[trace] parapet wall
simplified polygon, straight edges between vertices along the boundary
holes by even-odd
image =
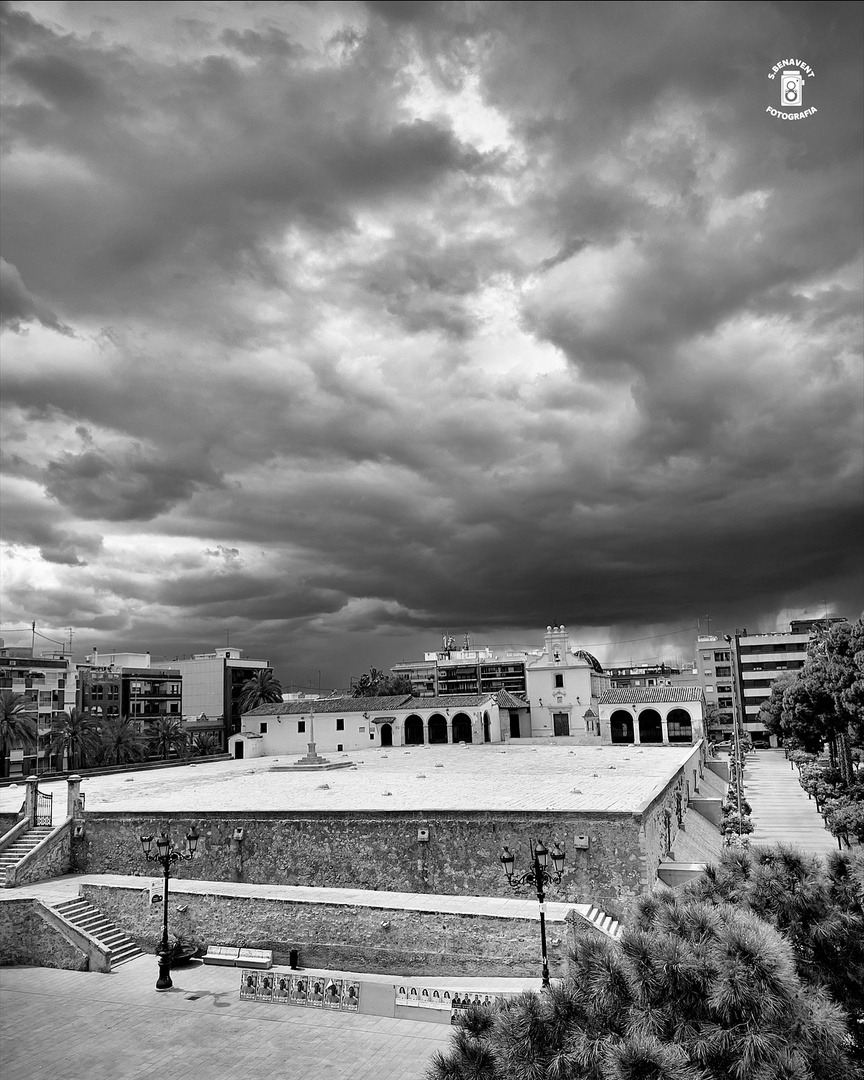
[[[275,964],[288,964],[291,949],[299,952],[300,966],[357,972],[387,972],[397,976],[435,975],[440,976],[476,975],[481,970],[490,976],[531,977],[539,976],[539,924],[536,918],[507,918],[389,907],[393,899],[382,897],[382,907],[292,901],[283,899],[184,891],[182,881],[171,881],[169,903],[171,935],[186,936],[207,945],[223,945],[273,950]],[[161,890],[89,883],[82,886],[82,895],[149,951],[155,951],[161,935]],[[570,931],[565,920],[550,919],[546,929],[551,974],[563,975]]]

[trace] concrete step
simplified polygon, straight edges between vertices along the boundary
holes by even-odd
[[[112,968],[144,954],[128,936],[100,911],[81,898],[77,898],[54,905],[54,909],[75,926],[89,934],[105,947],[111,950]]]

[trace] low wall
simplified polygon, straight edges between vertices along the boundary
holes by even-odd
[[[68,818],[25,856],[16,866],[9,867],[6,872],[6,887],[18,886],[45,880],[68,873],[70,869],[72,857],[71,851],[72,819]]]
[[[75,947],[39,915],[40,902],[31,898],[13,899],[0,900],[0,965],[33,965],[84,971],[88,969],[88,955]]]
[[[537,977],[539,969],[539,923],[536,919],[505,918],[380,907],[353,906],[183,891],[182,881],[172,880],[169,899],[170,934],[193,938],[203,943],[273,950],[275,964],[288,964],[290,950],[298,949],[301,966],[359,972],[387,972],[397,976],[476,976],[479,970],[488,976]],[[85,883],[80,894],[111,919],[145,949],[154,953],[161,937],[162,903],[152,902],[149,888]],[[547,935],[550,970],[553,975],[563,975],[570,931],[564,921],[548,920]],[[152,894],[161,901],[161,888]]]
[[[226,812],[198,814],[180,812],[170,815],[86,812],[84,836],[72,843],[73,870],[83,873],[149,874],[152,866],[143,859],[139,837],[143,834],[158,834],[165,829],[179,841],[193,824],[201,837],[195,859],[176,866],[176,876],[216,881],[354,888],[453,895],[514,896],[500,867],[500,851],[506,843],[517,856],[516,873],[528,869],[529,838],[565,842],[567,854],[562,883],[549,887],[549,901],[591,902],[619,918],[631,900],[652,884],[660,853],[649,852],[650,865],[647,878],[645,836],[641,814],[618,813],[456,812]],[[577,849],[576,838],[588,836],[588,849]],[[429,840],[418,840],[418,829],[428,829]],[[232,839],[237,829],[243,829],[243,840]]]

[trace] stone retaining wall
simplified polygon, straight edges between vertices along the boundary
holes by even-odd
[[[537,919],[502,918],[377,907],[353,906],[183,892],[182,882],[172,881],[169,902],[170,933],[212,944],[273,950],[275,964],[288,964],[290,950],[298,949],[301,966],[360,972],[387,972],[397,976],[440,975],[539,977],[540,935]],[[161,934],[161,889],[155,891],[152,904],[150,890],[86,883],[81,894],[147,950],[154,953]],[[563,975],[568,943],[567,923],[547,921],[547,940],[551,974]]]
[[[453,895],[513,896],[499,863],[504,843],[517,855],[517,872],[528,869],[529,838],[566,842],[567,855],[563,882],[550,888],[549,901],[590,902],[619,917],[630,900],[652,884],[661,852],[647,850],[642,815],[603,813],[464,812],[417,813],[405,812],[231,812],[196,814],[179,811],[173,815],[86,812],[84,838],[72,841],[73,868],[77,872],[145,875],[151,872],[141,853],[140,834],[168,832],[180,841],[193,823],[201,837],[195,859],[176,866],[176,876],[218,881],[354,888]],[[588,850],[577,848],[576,837],[588,836]],[[418,829],[428,829],[429,840],[418,840]],[[237,830],[242,830],[242,840],[233,839]]]
[[[0,965],[34,965],[83,971],[88,969],[88,959],[86,954],[75,947],[39,916],[38,911],[41,906],[38,901],[31,898],[0,900]]]

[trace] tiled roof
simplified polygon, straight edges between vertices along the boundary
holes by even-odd
[[[703,693],[701,687],[682,687],[661,687],[641,688],[637,687],[610,689],[602,694],[599,699],[599,704],[633,704],[691,702],[699,702],[703,700]]]
[[[505,690],[497,692],[494,696],[497,704],[502,708],[520,709],[529,708],[529,703]]]
[[[345,713],[388,710],[405,708],[405,703],[411,701],[411,695],[403,695],[379,697],[353,697],[311,698],[266,704],[257,707],[244,715],[253,716],[294,715],[298,714],[305,715],[323,713]]]
[[[405,709],[415,709],[419,711],[433,709],[476,707],[492,699],[494,695],[490,693],[483,694],[458,694],[411,698],[401,707]]]

